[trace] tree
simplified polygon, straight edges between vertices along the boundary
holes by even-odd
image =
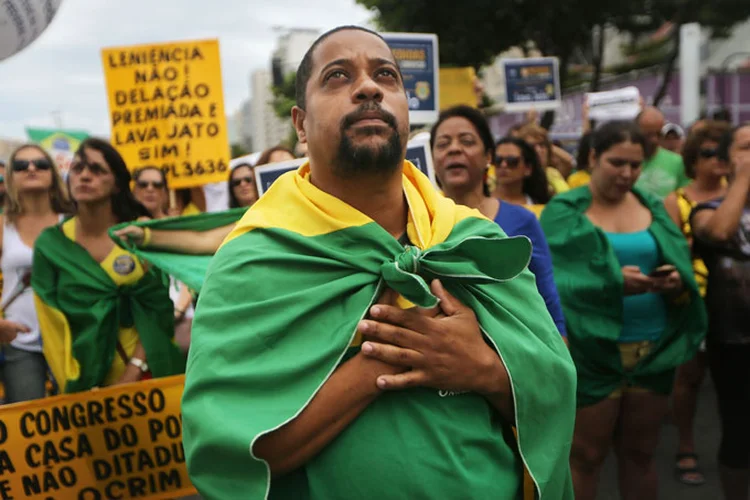
[[[670,49],[663,52],[661,85],[654,97],[653,105],[657,106],[666,94],[680,50],[680,29],[683,24],[697,22],[704,28],[709,30],[709,34],[712,39],[727,37],[731,32],[732,28],[750,17],[750,2],[743,0],[713,0],[709,2],[702,0],[652,0],[645,3],[644,8],[639,15],[624,16],[614,21],[616,25],[620,29],[631,33],[633,49],[637,47],[637,40],[644,34],[652,31],[668,22],[671,23],[671,35],[669,41]]]
[[[248,151],[240,144],[234,143],[236,144],[231,144],[231,148],[230,155],[231,153],[231,158],[237,158],[251,153]]]
[[[296,92],[295,88],[296,76],[296,72],[290,72],[284,76],[284,80],[280,86],[272,86],[271,90],[273,95],[272,106],[276,114],[281,118],[286,119],[290,118],[292,109],[296,102]]]
[[[460,6],[453,2],[437,2],[433,0],[356,0],[360,4],[373,11],[375,22],[382,31],[434,33],[439,37],[439,53],[441,65],[458,67],[471,66],[477,70],[493,61],[497,54],[521,42],[522,38],[521,19],[513,2],[499,2],[495,0],[473,0],[470,6]]]

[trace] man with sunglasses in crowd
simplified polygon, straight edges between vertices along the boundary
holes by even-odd
[[[666,124],[665,117],[659,109],[647,105],[636,118],[636,123],[640,128],[645,136],[647,149],[645,153],[646,158],[643,164],[641,174],[635,186],[658,197],[664,198],[672,192],[688,184],[690,180],[686,175],[683,161],[680,155],[661,147],[662,132]]]

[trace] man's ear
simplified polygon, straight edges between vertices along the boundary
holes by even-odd
[[[304,125],[306,114],[305,110],[297,106],[294,106],[291,113],[293,125],[297,134],[298,140],[301,143],[306,143],[306,134],[305,130]]]

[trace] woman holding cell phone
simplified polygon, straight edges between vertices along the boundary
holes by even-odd
[[[645,138],[632,123],[612,122],[604,125],[594,133],[589,161],[592,170],[590,184],[556,196],[545,208],[540,221],[551,249],[555,278],[566,318],[570,348],[578,373],[578,409],[571,458],[571,467],[577,500],[595,499],[600,470],[612,446],[617,457],[620,489],[622,499],[656,499],[658,490],[654,459],[660,428],[666,413],[676,367],[694,355],[705,333],[706,315],[692,271],[690,254],[685,240],[669,217],[660,200],[634,188],[644,159]]]

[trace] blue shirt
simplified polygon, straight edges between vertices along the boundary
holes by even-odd
[[[505,202],[499,200],[501,205],[494,221],[503,229],[508,236],[515,236],[522,235],[528,237],[532,243],[532,254],[528,269],[535,275],[538,291],[545,301],[547,308],[559,331],[563,338],[567,336],[564,318],[559,296],[554,280],[551,256],[548,244],[537,218],[532,212],[521,206]]]
[[[623,300],[623,326],[619,341],[623,343],[658,340],[667,326],[667,305],[661,294],[655,293],[645,293],[636,295],[626,295]],[[611,244],[621,266],[638,266],[643,274],[647,275],[660,265],[661,259],[660,253],[654,237],[648,230],[630,233],[605,233]]]

